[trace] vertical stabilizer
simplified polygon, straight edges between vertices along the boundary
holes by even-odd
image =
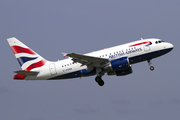
[[[27,71],[31,71],[32,69],[44,66],[44,64],[45,64],[47,60],[46,60],[35,52],[28,47],[17,39],[13,37],[8,39],[7,40],[12,50],[15,55],[15,56],[19,63],[22,69],[22,70]]]

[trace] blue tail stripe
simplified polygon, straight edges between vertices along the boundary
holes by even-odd
[[[32,58],[28,57],[21,57],[16,59],[18,60],[18,61],[21,67],[24,63],[26,63],[27,62],[35,59],[39,57]]]

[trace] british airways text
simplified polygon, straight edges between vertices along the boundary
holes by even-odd
[[[142,48],[131,47],[131,48],[124,50],[119,51],[119,52],[109,56],[109,58],[114,58],[128,54],[129,54],[142,51]]]

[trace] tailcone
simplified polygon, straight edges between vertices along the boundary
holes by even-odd
[[[26,76],[20,74],[16,74],[15,76],[14,74],[14,79],[17,80],[24,80]]]

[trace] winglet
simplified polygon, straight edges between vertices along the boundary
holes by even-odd
[[[60,52],[62,53],[64,58],[66,57],[67,53]]]

